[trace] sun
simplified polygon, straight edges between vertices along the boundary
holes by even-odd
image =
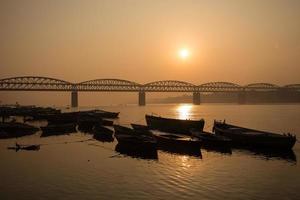
[[[188,58],[190,55],[190,53],[188,49],[187,48],[183,48],[179,50],[178,54],[180,58],[184,60]]]

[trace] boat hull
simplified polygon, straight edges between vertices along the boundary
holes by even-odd
[[[181,134],[189,135],[191,134],[189,130],[194,129],[198,131],[202,131],[204,126],[204,121],[203,119],[199,120],[185,120],[175,119],[165,118],[154,116],[146,115],[146,120],[147,124],[150,128],[151,129],[156,129],[161,131],[166,132]]]
[[[214,128],[215,134],[221,135],[227,137],[231,139],[234,146],[243,147],[241,146],[250,147],[268,148],[285,149],[292,149],[296,141],[296,137],[289,135],[284,135],[273,133],[271,133],[249,129],[232,125],[220,123],[215,123]],[[255,133],[253,134],[246,134],[248,133]]]

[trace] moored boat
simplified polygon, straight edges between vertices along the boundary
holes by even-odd
[[[219,147],[226,146],[230,146],[232,141],[231,139],[224,136],[211,133],[203,131],[202,132],[193,130],[191,130],[191,134],[193,138],[194,137],[201,139],[203,143],[207,144],[208,145]]]
[[[146,150],[149,149],[156,149],[157,142],[155,138],[154,137],[141,134],[142,133],[138,131],[130,128],[118,125],[114,125],[115,135],[116,138],[118,142],[119,143],[123,145],[127,145],[131,146],[132,145],[136,147],[137,148],[141,148]]]
[[[113,130],[111,130],[111,129],[104,126],[98,125],[94,127],[93,132],[94,135],[93,136],[94,139],[104,142],[112,142],[114,141],[113,134]]]
[[[36,151],[40,150],[40,145],[21,145],[17,143],[16,142],[15,147],[9,147],[7,148],[13,150],[17,151],[22,150],[32,151]]]
[[[153,136],[152,132],[151,132],[149,127],[145,125],[137,124],[131,124],[132,128],[137,131],[139,132],[139,134],[152,136],[153,138]]]
[[[175,134],[163,132],[155,130],[151,130],[151,131],[157,140],[158,145],[158,149],[168,152],[177,154],[190,155],[198,157],[201,157],[201,153],[200,149],[201,145],[201,140],[197,138],[192,138],[191,136]]]
[[[146,125],[137,124],[131,123],[132,128],[136,130],[139,130],[144,131],[149,130],[149,127]]]
[[[281,134],[262,131],[252,129],[241,127],[234,125],[228,124],[224,122],[219,122],[215,121],[214,124],[213,131],[214,129],[215,134],[221,135],[227,137],[231,139],[233,144],[237,146],[254,147],[265,148],[288,149],[292,149],[296,141],[296,137],[295,135],[287,134]]]
[[[176,147],[189,148],[201,149],[200,148],[201,144],[201,140],[200,139],[189,136],[176,134],[169,133],[158,131],[154,130],[156,131],[151,131],[157,140],[157,141],[159,144],[160,145],[168,145]]]
[[[28,135],[31,135],[37,132],[39,129],[33,126],[26,124],[14,122],[6,122],[4,123],[0,123],[0,139],[12,138],[16,137],[20,137]]]
[[[45,137],[55,135],[61,135],[65,134],[72,133],[76,132],[76,124],[74,123],[69,123],[65,124],[55,124],[57,125],[51,124],[44,127],[41,127],[41,129],[43,132],[41,136],[41,137]]]
[[[83,114],[87,114],[91,115],[95,117],[108,118],[115,119],[113,118],[118,118],[119,112],[113,112],[107,111],[96,109],[97,110],[82,111],[79,113]]]
[[[202,131],[204,126],[204,121],[203,119],[197,120],[183,120],[179,119],[165,118],[151,115],[147,115],[145,116],[147,124],[151,129],[156,129],[165,132],[176,133],[181,134],[190,135],[190,129],[194,129],[198,131]]]

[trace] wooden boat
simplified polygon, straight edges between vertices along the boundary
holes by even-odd
[[[113,130],[110,129],[104,126],[103,126],[97,125],[99,126],[94,127],[93,132],[94,133],[93,138],[100,141],[105,142],[112,142],[114,141],[113,134]]]
[[[229,124],[223,122],[219,122],[215,121],[214,124],[213,131],[214,129],[215,134],[221,135],[227,137],[231,139],[233,144],[238,146],[255,147],[266,148],[287,149],[291,149],[294,145],[296,141],[296,136],[289,134],[280,134],[262,131],[246,128],[241,127]]]
[[[149,115],[145,115],[147,124],[151,129],[156,129],[165,132],[175,133],[182,134],[190,135],[190,129],[194,129],[200,131],[202,131],[204,126],[204,121],[203,119],[197,120],[185,120],[166,118]]]
[[[47,108],[42,107],[30,106],[24,106],[17,105],[13,106],[0,106],[0,116],[7,116],[5,117],[14,116],[35,116],[41,114],[49,114],[60,113],[60,110],[59,110],[52,108],[47,107]]]
[[[194,138],[190,136],[175,134],[157,131],[155,130],[156,131],[151,131],[157,140],[157,141],[159,144],[160,145],[168,145],[176,147],[192,148],[196,148],[196,149],[200,148],[201,144],[201,140],[197,138]]]
[[[194,137],[201,139],[203,143],[208,144],[206,145],[217,146],[230,146],[231,144],[231,139],[228,138],[224,136],[211,133],[203,131],[202,132],[193,130],[191,130],[191,134],[193,138]]]
[[[32,151],[36,151],[40,150],[40,145],[21,145],[17,143],[15,145],[17,146],[13,147],[8,147],[8,149],[11,149],[16,151],[23,150]]]
[[[112,112],[96,109],[97,110],[81,111],[80,114],[87,114],[91,115],[95,117],[108,118],[115,119],[113,118],[118,118],[119,112]]]
[[[140,133],[140,134],[152,136],[153,138],[153,136],[152,132],[151,132],[149,127],[145,125],[135,124],[131,124],[132,128]]]
[[[55,135],[60,135],[70,133],[76,132],[76,124],[74,123],[69,123],[65,124],[59,124],[55,125],[51,124],[47,126],[43,127],[41,127],[41,129],[43,132],[41,136],[41,137],[45,137]]]
[[[144,125],[131,123],[132,128],[136,130],[146,131],[150,129],[147,125]]]
[[[78,119],[78,123],[77,121],[78,126],[78,130],[82,132],[89,133],[87,132],[92,132],[95,126],[99,126],[102,125],[102,118],[95,118],[91,116],[80,116]]]
[[[114,122],[110,120],[104,119],[102,119],[102,125],[105,126],[113,126]]]
[[[158,145],[158,149],[159,149],[166,152],[177,154],[194,156],[202,158],[200,147],[201,147],[201,140],[185,135],[174,134],[170,133],[162,132],[155,130],[151,130],[151,131],[157,140]]]
[[[54,114],[46,115],[44,116],[49,123],[54,124],[60,124],[73,123],[77,123],[79,114],[78,112],[69,112],[67,113]]]
[[[146,150],[155,148],[156,149],[157,142],[155,138],[154,137],[141,134],[141,132],[130,128],[118,125],[114,125],[115,135],[116,138],[118,142],[119,143],[123,145],[127,145],[131,146],[132,145],[136,147],[136,148],[140,148],[140,147]]]
[[[39,129],[33,126],[26,124],[19,123],[15,122],[6,122],[4,123],[0,123],[0,139],[12,138],[25,136],[27,135],[31,135],[37,132]]]

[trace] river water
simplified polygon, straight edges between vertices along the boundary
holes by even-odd
[[[156,159],[146,159],[136,156],[132,157],[115,151],[117,142],[107,143],[92,140],[89,134],[77,133],[69,135],[40,138],[40,132],[34,135],[15,139],[0,140],[0,199],[210,199],[300,199],[300,168],[297,160],[300,156],[300,146],[298,141],[292,151],[287,153],[254,152],[248,150],[234,149],[230,152],[223,152],[205,149],[201,149],[201,155],[180,154],[159,150]],[[197,106],[187,104],[159,105],[135,106],[136,105],[97,107],[106,110],[120,112],[120,118],[114,121],[118,124],[128,125],[132,123],[145,123],[144,115],[154,113],[162,116],[186,119],[205,119],[205,129],[210,131],[214,119],[225,120],[226,122],[269,131],[295,133],[300,139],[300,105],[231,105],[205,104]],[[42,144],[40,151],[21,151],[17,152],[6,149],[16,142],[23,144]],[[90,108],[79,108],[82,110]]]

